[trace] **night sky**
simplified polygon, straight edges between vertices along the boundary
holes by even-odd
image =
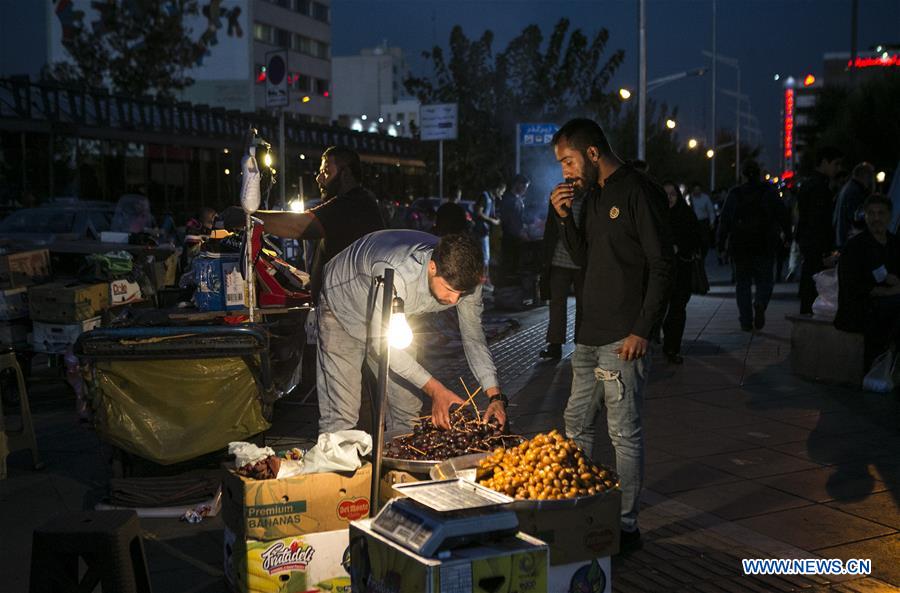
[[[547,35],[562,16],[589,34],[605,26],[610,32],[609,49],[624,49],[627,56],[611,87],[637,87],[637,0],[332,0],[333,56],[350,55],[385,42],[404,49],[413,72],[430,73],[430,66],[420,55],[435,44],[446,46],[452,26],[460,24],[469,38],[479,37],[487,28],[495,33],[494,51],[498,52],[527,25],[537,23]],[[740,60],[743,92],[750,96],[751,112],[759,118],[764,163],[778,167],[781,83],[772,80],[775,73],[797,77],[809,73],[821,75],[824,53],[850,51],[851,0],[717,0],[717,52]],[[710,64],[700,51],[712,47],[712,0],[647,0],[648,80]],[[679,139],[707,137],[710,117],[711,75],[682,79],[650,92],[651,98],[679,107]],[[900,0],[859,0],[859,50],[881,43],[900,43]],[[734,128],[735,100],[719,92],[716,118],[720,127]],[[717,87],[734,90],[736,83],[735,69],[719,64]]]

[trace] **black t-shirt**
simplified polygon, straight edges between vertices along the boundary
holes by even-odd
[[[376,198],[372,193],[361,186],[358,186],[310,210],[321,224],[324,230],[324,239],[320,240],[313,263],[311,277],[311,284],[313,296],[316,301],[321,287],[323,269],[326,263],[348,246],[365,235],[385,228]]]

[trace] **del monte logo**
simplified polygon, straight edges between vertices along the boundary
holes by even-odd
[[[343,520],[354,521],[368,516],[370,507],[368,498],[357,498],[355,499],[348,499],[341,501],[338,507],[338,516]]]
[[[315,549],[311,546],[304,545],[301,540],[294,540],[288,547],[281,541],[277,541],[262,553],[263,567],[269,575],[294,570],[305,570],[315,554]]]

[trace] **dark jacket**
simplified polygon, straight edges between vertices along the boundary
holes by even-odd
[[[701,226],[693,210],[683,198],[679,198],[675,205],[669,209],[669,219],[676,258],[683,261],[691,259],[700,253],[702,247],[701,232],[706,232]]]
[[[834,240],[834,230],[832,224],[834,201],[834,194],[830,187],[831,181],[827,176],[815,170],[811,176],[802,182],[797,195],[798,217],[796,239],[801,250],[805,253],[819,256],[832,250]]]
[[[720,250],[726,250],[735,257],[774,256],[780,244],[791,239],[790,216],[777,194],[771,186],[760,181],[754,181],[745,183],[731,190],[724,204],[719,224],[718,246]]]
[[[900,276],[900,243],[894,234],[888,233],[886,246],[881,244],[866,230],[848,240],[840,258],[838,266],[838,308],[834,321],[835,327],[844,331],[862,332],[867,311],[872,298],[871,292],[879,284],[872,272],[883,266],[888,273]]]
[[[604,346],[633,334],[647,339],[665,311],[674,272],[674,259],[666,195],[662,188],[647,176],[626,163],[608,177],[602,190],[585,197],[583,208],[585,220],[583,227],[577,227],[571,220],[571,216],[560,218],[553,212],[552,217],[560,227],[573,260],[584,268],[585,278],[582,296],[583,317],[579,326],[579,343],[594,346]]]
[[[857,180],[851,178],[839,192],[834,209],[833,223],[835,230],[835,246],[841,250],[846,244],[851,231],[863,229],[865,225],[858,213],[869,194],[867,188]]]
[[[549,287],[550,269],[552,265],[557,245],[559,241],[563,240],[560,231],[560,227],[552,204],[548,203],[548,209],[542,242],[542,270],[540,280],[540,290],[542,295],[549,295]],[[575,222],[579,226],[583,226],[586,211],[583,207],[579,213],[579,220]]]

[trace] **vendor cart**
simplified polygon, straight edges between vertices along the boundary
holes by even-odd
[[[298,382],[304,336],[279,334],[278,323],[265,318],[261,323],[234,325],[184,325],[140,326],[98,329],[82,334],[75,344],[75,352],[83,363],[86,389],[94,415],[94,425],[101,439],[113,447],[113,473],[121,475],[126,470],[124,461],[131,455],[162,465],[172,465],[219,451],[235,440],[245,440],[268,429],[274,402]],[[291,325],[301,332],[309,307],[295,307],[272,311],[272,315],[293,319]],[[279,357],[287,341],[300,345],[286,361]]]

